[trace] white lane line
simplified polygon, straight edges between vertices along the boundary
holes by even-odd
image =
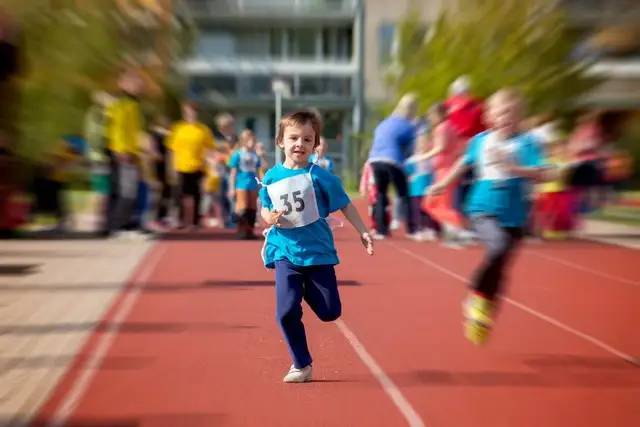
[[[81,373],[76,377],[69,391],[57,409],[47,426],[54,427],[64,426],[79,404],[80,400],[87,390],[100,367],[118,333],[122,323],[127,317],[139,296],[144,284],[154,270],[165,251],[165,247],[159,247],[149,260],[142,259],[146,266],[132,277],[133,286],[123,290],[128,293],[117,309],[116,313],[101,336],[94,350],[80,368]],[[154,251],[154,246],[149,249]]]
[[[402,414],[410,427],[426,427],[421,418],[400,390],[379,365],[352,331],[351,331],[343,320],[338,319],[335,323],[361,360],[380,384],[382,388]]]
[[[635,286],[640,286],[640,282],[635,281],[618,276],[603,272],[566,260],[560,258],[548,256],[534,251],[530,251],[529,253],[546,260],[560,264],[581,271],[595,275],[605,279],[611,280],[630,285]]]
[[[546,322],[589,342],[602,349],[635,365],[640,365],[640,360],[628,354],[613,347],[590,335],[575,329],[567,325],[560,321],[542,313],[517,301],[507,297],[501,297],[504,301],[525,312]],[[416,254],[391,242],[385,242],[397,250],[406,254],[433,268],[450,276],[466,284],[470,283],[468,279],[446,268],[439,265],[427,258]]]

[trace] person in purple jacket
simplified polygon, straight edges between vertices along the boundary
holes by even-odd
[[[385,214],[389,201],[388,192],[390,183],[392,183],[401,202],[402,217],[406,219],[409,208],[408,185],[407,178],[403,168],[403,164],[413,151],[416,134],[416,128],[414,121],[417,111],[418,104],[416,94],[406,94],[401,98],[392,114],[377,125],[374,134],[373,143],[369,154],[368,161],[372,168],[379,195],[374,211],[374,218],[376,226],[376,232],[373,237],[382,241],[389,233],[388,219]]]

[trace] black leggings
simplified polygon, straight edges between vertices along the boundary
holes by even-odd
[[[408,217],[409,207],[408,187],[407,178],[403,170],[399,167],[393,164],[385,162],[372,162],[371,164],[378,193],[378,197],[376,202],[374,219],[376,224],[376,231],[383,235],[387,235],[389,231],[389,226],[387,219],[386,211],[389,204],[389,199],[387,195],[390,182],[394,185],[397,195],[401,200],[401,208],[405,222]],[[409,228],[407,224],[407,232]]]
[[[504,271],[515,249],[522,238],[523,232],[522,228],[510,227],[502,227],[494,217],[477,217],[472,220],[479,239],[485,247],[486,251],[484,259],[482,263],[476,270],[470,288],[491,300],[495,299],[496,295],[502,290],[504,279]]]

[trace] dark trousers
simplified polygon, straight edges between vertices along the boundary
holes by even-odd
[[[119,161],[113,153],[109,153],[111,176],[110,196],[109,197],[106,222],[108,231],[112,232],[124,229],[131,222],[137,201],[140,172],[139,168],[136,164],[123,162]]]
[[[495,299],[496,295],[500,293],[504,280],[504,271],[515,249],[522,238],[523,232],[522,228],[514,227],[502,227],[494,217],[477,217],[472,219],[474,229],[476,230],[480,242],[485,246],[486,252],[482,263],[476,270],[471,284],[471,288],[485,297],[491,300]]]
[[[180,210],[181,214],[179,218],[183,219],[184,214],[182,201],[184,197],[192,197],[194,201],[194,207],[192,221],[192,225],[199,225],[200,221],[201,188],[201,183],[203,175],[199,170],[198,172],[183,173],[179,173],[180,181]]]
[[[441,228],[439,224],[426,212],[422,208],[423,196],[412,196],[410,199],[409,231],[412,234],[425,229],[431,229],[439,232]]]
[[[321,321],[329,322],[336,320],[341,314],[341,305],[334,267],[329,265],[303,267],[294,265],[287,260],[275,261],[276,287],[276,309],[277,319],[289,348],[289,352],[296,368],[302,368],[312,363],[312,359],[308,348],[305,330],[302,320],[303,313],[301,304],[304,299]]]
[[[403,218],[407,219],[409,210],[408,184],[406,175],[400,167],[386,162],[371,162],[378,194],[376,205],[374,210],[375,214],[376,231],[383,235],[387,235],[389,231],[388,219],[386,215],[389,199],[388,194],[389,184],[393,184],[397,194],[401,201],[401,210],[403,214]],[[409,229],[407,224],[407,231]]]
[[[161,185],[159,196],[157,203],[156,218],[158,221],[162,220],[168,216],[173,200],[173,194],[172,187],[169,183],[166,174],[166,166],[164,162],[158,162],[156,165],[156,176]]]

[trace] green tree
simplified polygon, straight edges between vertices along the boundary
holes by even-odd
[[[156,18],[155,22],[140,22],[140,16],[151,17],[151,13],[133,17],[120,10],[116,0],[103,0],[89,4],[73,0],[6,0],[20,23],[22,31],[24,70],[20,82],[20,103],[18,152],[24,157],[34,159],[49,151],[61,136],[81,132],[85,112],[89,105],[91,91],[98,89],[115,89],[115,77],[124,65],[137,66],[145,72],[155,103],[162,104],[165,87],[174,80],[171,65],[177,57],[186,52],[193,35],[191,22],[177,21],[172,14]],[[177,0],[166,4],[179,4]]]
[[[533,111],[562,111],[573,103],[577,97],[591,89],[598,82],[585,76],[584,71],[589,64],[571,59],[579,40],[571,29],[563,11],[551,0],[457,0],[447,8],[426,32],[424,26],[417,19],[418,13],[410,13],[399,27],[398,48],[395,61],[390,68],[388,82],[398,95],[411,91],[420,95],[423,110],[433,103],[446,97],[448,85],[460,75],[470,75],[473,93],[484,98],[504,86],[516,86],[525,94]]]

